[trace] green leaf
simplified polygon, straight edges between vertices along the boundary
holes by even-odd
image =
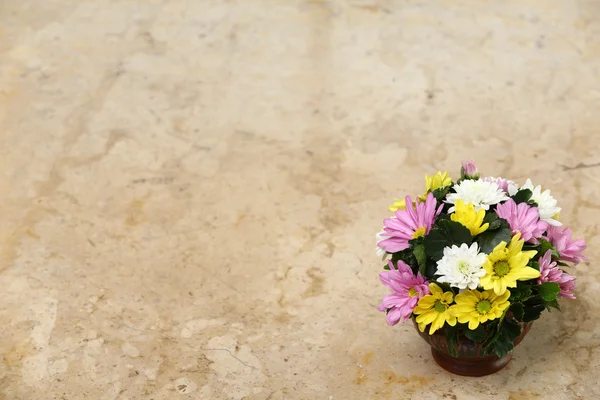
[[[532,191],[528,189],[520,189],[516,194],[512,196],[512,199],[518,204],[520,203],[529,201],[532,195]]]
[[[544,305],[549,312],[552,311],[549,309],[553,308],[558,309],[556,310],[562,311],[558,302],[557,299],[554,299],[553,301],[547,302],[544,301]]]
[[[434,197],[437,201],[438,205],[444,201],[451,187],[451,185],[448,186],[446,186],[438,188],[432,191]]]
[[[483,325],[481,324],[474,330],[470,330],[465,324],[463,331],[463,332],[466,338],[470,340],[476,342],[480,342],[484,340],[487,336],[487,332]]]
[[[518,302],[516,301],[522,302],[528,300],[532,295],[532,285],[521,281],[517,281],[517,288],[510,288],[511,294],[509,298],[511,302]]]
[[[484,349],[484,354],[489,354],[493,351],[492,344],[496,341],[500,334],[501,327],[506,313],[504,313],[500,318],[491,322],[488,326],[489,337],[485,341],[482,345],[483,351]]]
[[[451,356],[458,357],[458,326],[454,326],[446,325],[445,330],[446,342],[448,350]]]
[[[492,252],[497,245],[504,241],[508,244],[510,241],[512,236],[512,232],[506,221],[499,219],[500,221],[501,227],[496,230],[487,230],[477,236],[476,240],[480,248],[480,252],[488,254]]]
[[[413,248],[413,254],[416,259],[419,266],[419,271],[424,277],[426,273],[427,260],[427,256],[425,252],[425,248],[423,244],[419,244]]]
[[[540,285],[535,287],[542,299],[546,302],[550,302],[555,299],[560,291],[560,287],[558,283],[554,282],[545,282]]]
[[[524,307],[522,303],[518,302],[515,302],[510,305],[509,309],[512,313],[515,319],[519,321],[522,321],[524,316]]]
[[[395,253],[392,253],[391,257],[391,260],[395,265],[398,260],[402,260],[408,264],[407,259],[407,258],[412,257],[414,262],[414,256],[412,255],[412,251],[409,250],[411,249],[406,249]]]
[[[442,220],[437,222],[436,226],[425,237],[423,242],[426,254],[434,260],[437,261],[441,259],[443,255],[443,248],[455,245],[459,246],[463,243],[472,244],[472,237],[469,230],[460,223],[449,220]]]
[[[498,216],[495,212],[487,212],[483,220],[483,224],[488,223],[489,223],[489,227],[488,227],[487,231],[490,231],[495,230],[501,227],[501,221]]]
[[[436,219],[436,220],[438,223],[443,220],[451,220],[451,216],[449,214],[442,212]]]
[[[552,253],[552,259],[556,260],[560,259],[561,256],[560,255],[559,251],[555,248],[553,248]]]
[[[386,263],[383,267],[384,270],[388,270],[389,271],[390,269],[389,264]]]
[[[411,247],[418,246],[416,245],[422,244],[424,237],[422,236],[417,237],[419,238],[411,239],[408,241]]]
[[[538,319],[545,308],[543,305],[539,305],[541,306],[534,306],[527,308],[524,309],[523,323],[524,322],[530,322]]]
[[[519,336],[521,332],[521,328],[519,324],[511,320],[505,319],[501,325],[497,339],[492,343],[492,347],[493,351],[497,356],[502,357],[512,350],[514,347],[514,342]]]
[[[538,262],[536,261],[531,261],[529,264],[530,267],[538,271],[540,271],[540,267]]]
[[[539,255],[542,256],[549,250],[553,251],[552,252],[552,258],[555,259],[559,259],[560,255],[556,248],[549,242],[543,239],[539,239],[540,244]]]
[[[552,244],[548,241],[544,239],[539,239],[540,247],[540,252],[543,254],[541,255],[545,254],[546,251],[553,248]]]
[[[533,250],[537,252],[539,252],[540,245],[535,245],[527,243],[523,243],[525,244],[522,247],[522,251],[529,251]]]
[[[399,260],[404,262],[411,267],[412,271],[415,275],[418,271],[418,263],[415,257],[411,248],[409,248],[399,252],[393,253],[391,259],[392,263],[396,266]]]
[[[524,309],[523,322],[529,322],[538,319],[545,308],[542,301],[541,297],[536,295],[523,303]]]
[[[560,266],[565,267],[569,267],[569,264],[566,263],[561,261],[557,261],[557,265]]]
[[[425,276],[429,281],[434,280],[434,276],[436,275],[437,271],[437,263],[433,260],[429,258],[427,260],[426,272]],[[443,291],[447,291],[449,290],[445,290]]]

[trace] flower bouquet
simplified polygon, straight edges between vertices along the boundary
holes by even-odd
[[[463,162],[460,179],[453,183],[447,172],[425,177],[426,193],[413,201],[409,195],[403,200],[396,199],[390,208],[394,215],[384,220],[384,228],[377,235],[377,253],[388,261],[378,278],[393,292],[384,297],[378,309],[387,314],[387,324],[392,325],[412,319],[420,334],[431,345],[434,358],[443,368],[458,374],[477,376],[493,373],[505,366],[510,359],[511,351],[520,341],[544,310],[559,309],[558,297],[574,298],[575,277],[562,270],[570,263],[576,264],[585,258],[581,253],[586,247],[584,240],[573,240],[571,231],[558,220],[560,209],[548,190],[542,191],[541,186],[534,186],[528,178],[523,186],[502,178],[487,177],[481,178],[473,162]]]

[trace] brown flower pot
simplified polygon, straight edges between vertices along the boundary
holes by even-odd
[[[458,342],[458,357],[451,356],[448,350],[445,334],[445,327],[437,331],[432,335],[428,335],[428,328],[424,332],[420,332],[414,319],[413,323],[418,333],[431,347],[431,351],[434,359],[438,365],[449,372],[459,375],[477,377],[491,374],[496,372],[505,367],[512,357],[512,351],[500,358],[494,354],[490,355],[483,355],[482,342],[474,342],[459,334]],[[521,335],[515,340],[514,345],[517,346],[528,332],[531,327],[532,322],[525,323],[521,322]]]

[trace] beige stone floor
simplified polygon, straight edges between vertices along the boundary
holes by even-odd
[[[0,2],[0,287],[0,399],[49,399],[421,399],[599,399],[600,347],[600,275],[595,267],[600,241],[600,2],[591,0],[433,1],[367,0],[4,0]],[[564,313],[547,314],[536,323],[507,368],[495,375],[474,380],[450,375],[432,363],[428,347],[408,324],[389,328],[376,307],[387,290],[377,280],[381,265],[374,253],[374,237],[393,197],[423,191],[423,174],[448,169],[456,177],[461,159],[474,158],[484,173],[534,181],[551,188],[563,207],[562,220],[588,240],[590,262],[577,265],[578,300],[563,303]]]

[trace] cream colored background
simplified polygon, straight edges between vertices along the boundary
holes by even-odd
[[[498,1],[288,0],[3,0],[0,4],[0,249],[0,352],[0,397],[8,399],[467,399],[598,399],[600,366],[600,281],[596,266],[600,204],[600,1]],[[578,300],[563,302],[565,313],[546,314],[534,326],[506,369],[490,378],[470,379],[448,375],[432,362],[427,346],[408,325],[389,328],[376,306],[387,291],[376,279],[382,265],[374,255],[374,237],[393,197],[423,192],[423,174],[448,169],[455,178],[462,159],[473,158],[485,174],[511,177],[521,182],[527,177],[552,189],[563,208],[562,220],[588,241],[590,262],[577,266]]]

